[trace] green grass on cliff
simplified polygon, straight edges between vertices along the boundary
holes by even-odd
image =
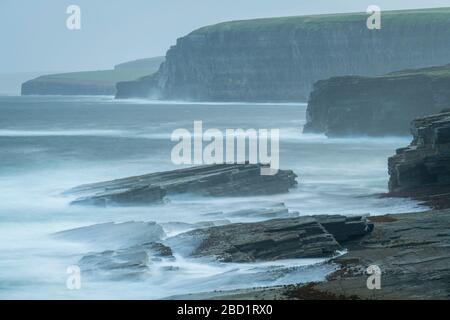
[[[160,64],[164,61],[164,57],[154,57],[156,58],[141,59],[117,65],[114,69],[110,70],[87,71],[46,75],[36,78],[35,81],[41,81],[65,83],[79,83],[108,84],[115,85],[117,82],[134,80],[151,74],[158,70]]]
[[[381,77],[403,76],[416,75],[423,75],[435,77],[450,77],[450,63],[449,65],[424,68],[418,69],[404,70],[387,74]]]
[[[353,80],[357,79],[361,80],[380,79],[382,80],[396,78],[414,76],[424,76],[436,78],[450,78],[450,64],[442,66],[437,66],[415,69],[411,69],[403,70],[392,72],[386,74],[373,76],[362,76],[358,75],[340,76],[332,77],[328,80],[338,81],[340,79],[348,79]],[[327,79],[323,81],[328,81]]]
[[[363,11],[359,13],[350,13],[330,14],[299,16],[272,18],[265,18],[249,20],[244,20],[225,22],[200,28],[192,33],[206,33],[220,31],[231,31],[246,30],[248,31],[266,29],[291,28],[308,29],[320,29],[342,23],[358,22],[365,23],[369,15]],[[402,23],[408,21],[420,22],[421,21],[433,21],[433,23],[442,23],[446,24],[450,23],[450,7],[446,8],[419,9],[411,10],[382,11],[382,25],[385,23]]]

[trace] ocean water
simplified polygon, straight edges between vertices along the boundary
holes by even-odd
[[[4,96],[0,98],[0,299],[80,299],[121,298],[154,299],[197,292],[283,284],[320,280],[333,269],[321,259],[306,259],[248,264],[227,264],[206,260],[186,258],[177,251],[169,273],[166,262],[156,263],[143,280],[124,279],[118,280],[87,278],[83,276],[80,290],[69,290],[66,285],[68,266],[75,265],[84,254],[101,250],[95,244],[57,239],[51,234],[64,230],[106,222],[153,221],[167,226],[169,222],[195,223],[201,221],[226,219],[232,222],[258,220],[258,217],[239,217],[229,213],[240,209],[269,207],[282,203],[291,210],[303,215],[326,214],[382,214],[425,210],[415,202],[407,199],[378,198],[377,194],[387,191],[387,159],[396,149],[407,145],[411,138],[405,137],[327,139],[324,135],[302,135],[306,108],[305,104],[186,103],[135,100],[131,101],[117,101],[109,97],[26,97]],[[169,140],[173,130],[183,127],[193,132],[193,122],[202,120],[204,128],[233,129],[280,129],[280,167],[294,170],[298,175],[299,186],[288,194],[246,198],[214,198],[183,196],[173,199],[170,203],[148,207],[106,208],[70,206],[71,197],[62,195],[63,191],[81,184],[179,168],[171,162],[170,155],[175,142]],[[184,229],[166,228],[167,237],[180,232]]]

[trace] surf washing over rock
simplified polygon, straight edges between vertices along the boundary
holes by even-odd
[[[201,28],[178,40],[156,73],[117,79],[107,72],[48,76],[28,82],[23,89],[46,94],[83,93],[90,88],[82,86],[85,76],[95,76],[93,95],[101,75],[108,78],[108,88],[119,79],[117,98],[146,98],[122,100],[111,97],[32,96],[0,97],[0,240],[0,297],[26,299],[184,299],[188,298],[307,299],[448,298],[450,273],[450,200],[450,114],[448,108],[449,95],[450,8],[383,12],[381,29],[371,29],[366,25],[368,14],[362,13],[261,19],[227,22]],[[185,305],[178,312],[185,314],[209,314],[213,311]],[[225,149],[236,137],[237,155]],[[308,107],[302,102],[309,94],[316,82]],[[267,128],[274,128],[269,151]],[[194,123],[194,135],[184,128]],[[148,30],[138,39],[151,39]],[[379,277],[370,285],[368,275]],[[413,137],[404,136],[410,126]],[[263,174],[271,167],[273,175]]]

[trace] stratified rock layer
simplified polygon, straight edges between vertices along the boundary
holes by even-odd
[[[301,298],[308,299],[308,294],[321,292],[323,298],[331,295],[335,298],[353,299],[448,299],[450,295],[450,210],[371,217],[375,225],[373,232],[360,240],[347,244],[348,254],[337,258],[335,262],[342,268],[328,277],[328,281],[313,286],[312,290],[295,290],[289,294],[290,298]],[[380,279],[381,289],[368,290],[367,280],[370,275],[366,272],[369,266],[378,266],[381,272]]]
[[[363,216],[348,217],[335,215],[334,216],[305,217],[269,220],[253,223],[237,223],[195,230],[184,233],[168,240],[168,244],[176,247],[180,245],[184,246],[188,243],[193,243],[194,247],[190,255],[194,257],[210,256],[225,262],[236,262],[269,261],[284,259],[319,257],[331,257],[341,248],[334,235],[343,242],[365,235],[372,231],[372,226]]]
[[[153,264],[165,260],[174,261],[171,249],[160,243],[155,242],[151,242],[117,250],[111,250],[95,253],[90,253],[82,257],[79,261],[79,265],[84,275],[91,276],[96,278],[103,277],[111,278],[115,280],[128,280],[131,278],[139,278],[150,272]]]
[[[406,300],[442,299],[448,300],[450,293],[450,210],[419,212],[382,216],[376,216],[368,218],[375,224],[372,232],[363,237],[346,243],[347,253],[331,260],[338,270],[328,276],[325,282],[258,288],[249,288],[240,290],[224,291],[218,291],[173,297],[173,299],[206,299],[231,300],[278,300],[282,299],[319,300],[343,300],[353,299],[372,300],[376,299],[383,300],[399,299]],[[370,266],[379,268],[380,273],[380,289],[369,290],[367,284],[369,277],[374,274],[368,274],[367,270]]]
[[[388,160],[389,173],[390,177],[389,184],[389,190],[392,195],[410,196],[424,200],[437,207],[448,207],[450,196],[450,112],[445,112],[439,114],[417,119],[412,122],[411,129],[414,138],[409,147],[398,149],[396,154]]]
[[[227,22],[201,28],[177,40],[176,45],[170,48],[166,55],[166,61],[155,75],[137,81],[117,83],[117,98],[144,97],[158,97],[162,99],[217,101],[306,101],[314,83],[319,80],[342,75],[376,75],[398,70],[447,64],[450,51],[450,8],[403,11],[382,11],[382,30],[368,30],[366,22],[369,16],[365,13],[340,14],[274,18]]]
[[[128,221],[130,222],[118,223],[107,223],[97,224],[59,232],[52,235],[56,238],[74,242],[80,242],[93,245],[97,248],[101,248],[113,250],[150,242],[156,242],[162,239],[165,235],[162,227],[154,222],[142,222]]]
[[[307,123],[304,128],[304,133],[324,133],[328,136],[341,136],[364,135],[374,136],[397,135],[405,135],[409,133],[410,122],[415,118],[440,112],[442,109],[450,106],[450,64],[446,66],[396,72],[382,76],[372,77],[350,76],[333,78],[319,81],[315,84],[308,103],[307,114]]]
[[[112,204],[117,205],[142,205],[161,202],[166,195],[185,193],[190,193],[211,196],[249,196],[285,193],[297,184],[295,174],[290,170],[280,170],[274,175],[262,175],[261,170],[264,166],[257,164],[241,164],[225,165],[208,165],[127,178],[104,182],[80,186],[68,191],[67,194],[77,194],[84,195],[72,203],[77,204],[106,205]]]

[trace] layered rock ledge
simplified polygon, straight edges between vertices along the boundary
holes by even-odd
[[[251,223],[232,223],[224,221],[190,224],[189,228],[196,229],[167,238],[162,226],[169,229],[177,222],[159,224],[148,222],[105,223],[58,232],[52,235],[61,240],[88,244],[101,251],[87,253],[79,259],[78,264],[86,276],[110,278],[116,280],[124,280],[132,278],[143,279],[151,275],[152,271],[164,272],[177,270],[176,256],[180,255],[186,258],[200,258],[217,259],[223,262],[246,262],[269,261],[315,257],[324,258],[335,256],[346,242],[363,237],[373,231],[373,224],[367,220],[367,216],[351,216],[332,215],[328,216],[275,219]],[[165,263],[156,265],[157,261]]]
[[[297,184],[297,176],[292,170],[280,170],[274,175],[261,175],[261,169],[266,166],[258,164],[236,164],[232,165],[225,164],[221,165],[208,165],[132,177],[80,186],[67,191],[66,194],[77,194],[81,196],[71,204],[110,205],[142,205],[162,202],[167,195],[187,193],[209,196],[250,196],[286,193]]]
[[[326,281],[314,283],[237,290],[196,294],[172,297],[174,299],[226,299],[230,300],[239,299],[245,300],[252,299],[299,299],[303,300],[382,299],[447,299],[450,295],[450,210],[423,212],[370,217],[369,219],[374,223],[374,230],[360,239],[355,239],[346,243],[347,254],[335,258],[330,261],[338,267],[337,271],[329,275]],[[381,270],[381,289],[369,290],[367,286],[368,275],[367,268],[372,265],[377,265]]]
[[[450,64],[446,66],[396,72],[382,76],[370,77],[353,76],[337,77],[319,81],[315,85],[309,99],[307,111],[307,123],[304,128],[304,133],[324,133],[328,136],[341,136],[364,135],[375,136],[398,135],[405,135],[409,133],[410,122],[415,118],[437,113],[443,109],[450,106]]]
[[[181,234],[168,240],[167,244],[176,248],[180,245],[185,246],[187,242],[195,244],[191,252],[186,253],[193,257],[214,257],[223,262],[246,262],[318,257],[331,257],[344,248],[340,245],[352,239],[364,236],[373,230],[373,225],[363,216],[348,217],[337,215],[332,216],[323,216],[276,219],[252,223],[236,223],[219,226],[198,229]]]
[[[407,147],[396,150],[396,155],[389,158],[388,165],[390,178],[389,183],[390,196],[396,196],[411,197],[425,201],[428,204],[436,208],[446,208],[450,207],[450,112],[444,112],[439,114],[416,119],[411,123],[411,131],[413,135],[413,142]]]

